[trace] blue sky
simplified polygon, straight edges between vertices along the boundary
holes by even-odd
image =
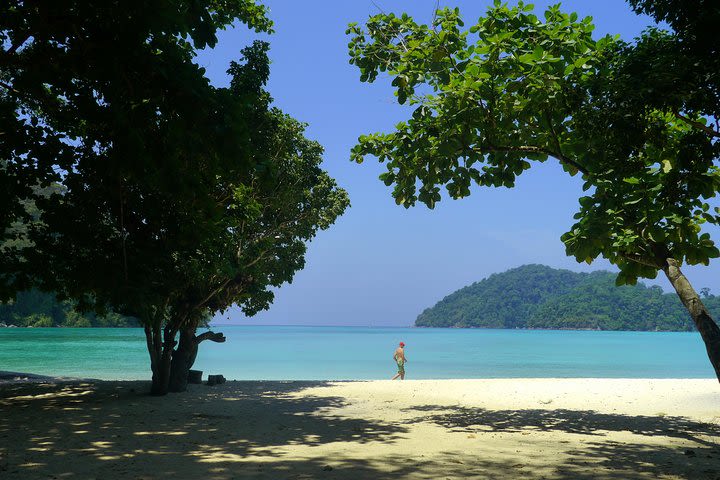
[[[259,37],[270,41],[271,73],[269,89],[278,107],[309,125],[306,135],[320,142],[326,149],[324,167],[350,195],[352,206],[330,230],[323,232],[309,245],[306,268],[297,274],[292,284],[281,287],[270,310],[246,319],[236,308],[216,317],[216,323],[328,325],[412,325],[417,315],[452,291],[497,272],[528,263],[538,263],[578,271],[615,268],[601,260],[589,266],[566,256],[559,238],[571,225],[581,191],[579,180],[568,177],[552,160],[536,165],[520,177],[514,189],[475,188],[471,197],[456,202],[446,198],[432,211],[421,205],[408,210],[394,204],[389,188],[376,179],[385,167],[370,159],[360,166],[349,161],[349,151],[361,134],[390,130],[407,116],[407,110],[396,103],[387,76],[372,84],[360,83],[357,68],[348,64],[346,27],[349,22],[363,22],[381,8],[386,12],[407,13],[424,22],[429,22],[437,0],[303,0],[266,0],[277,33]],[[597,36],[617,33],[629,41],[651,23],[650,18],[635,16],[623,0],[576,0],[563,2],[563,9],[594,17]],[[238,58],[240,50],[256,37],[241,27],[223,32],[217,47],[198,56],[214,85],[227,85],[226,71],[230,61]],[[720,293],[717,264],[706,267],[686,267],[685,272],[696,288],[710,287],[713,293]],[[476,0],[439,1],[440,6],[459,7],[467,25],[480,17],[491,2]],[[534,2],[538,11],[554,2]],[[656,283],[670,291],[669,284],[660,278]],[[710,231],[717,240],[718,231]]]

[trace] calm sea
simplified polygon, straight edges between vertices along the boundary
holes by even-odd
[[[226,333],[227,342],[223,344],[204,342],[201,346],[195,368],[211,374],[220,373],[231,379],[382,379],[391,377],[396,371],[391,356],[399,340],[406,343],[407,379],[533,377],[684,378],[714,378],[699,333],[687,333],[508,330],[268,326],[224,326],[214,329]],[[105,379],[149,379],[150,372],[143,331],[139,329],[5,329],[0,329],[0,370],[26,372],[48,375]]]

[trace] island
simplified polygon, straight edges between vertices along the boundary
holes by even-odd
[[[566,329],[652,331],[695,331],[693,322],[675,293],[665,293],[661,287],[642,284],[615,286],[616,274],[606,271],[581,273],[534,264],[522,266],[498,273],[453,292],[419,315],[414,324],[419,327],[489,328],[506,329]],[[701,289],[702,300],[714,315],[720,313],[720,297],[710,294],[708,289]]]

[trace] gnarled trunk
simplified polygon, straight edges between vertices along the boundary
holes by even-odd
[[[195,361],[200,343],[205,340],[209,340],[221,343],[225,341],[225,337],[222,333],[206,332],[196,337],[197,323],[191,323],[181,328],[178,348],[172,352],[172,360],[171,365],[169,390],[172,392],[181,392],[186,391],[187,387],[189,370],[191,369]]]
[[[152,374],[151,394],[160,396],[168,393],[169,389],[172,353],[175,343],[176,330],[168,326],[163,329],[156,325],[151,327],[146,325],[145,330],[147,346],[150,355]]]
[[[676,291],[680,299],[690,314],[705,344],[708,356],[717,376],[720,382],[720,329],[712,318],[695,290],[680,269],[680,262],[672,258],[666,258],[663,263],[663,271]]]
[[[198,346],[195,333],[195,326],[181,328],[178,347],[172,354],[169,391],[174,392],[182,392],[187,390],[188,373],[194,362],[197,354]]]

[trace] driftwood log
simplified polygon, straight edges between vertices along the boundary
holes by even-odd
[[[212,386],[225,383],[226,381],[225,377],[222,375],[208,375],[208,380],[207,384],[208,386]]]
[[[201,384],[202,382],[202,374],[203,372],[199,370],[194,370],[190,369],[188,373],[188,377],[187,382],[191,384]]]

